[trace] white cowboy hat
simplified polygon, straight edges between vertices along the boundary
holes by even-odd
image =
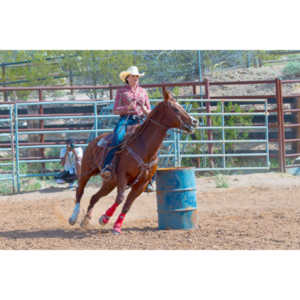
[[[128,75],[137,75],[141,77],[144,76],[144,73],[139,73],[138,68],[136,66],[132,66],[130,67],[125,71],[121,72],[119,76],[120,76],[120,78],[124,83]]]

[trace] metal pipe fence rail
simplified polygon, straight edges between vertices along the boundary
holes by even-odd
[[[15,193],[15,167],[14,146],[13,137],[14,135],[13,130],[14,132],[13,123],[13,105],[1,105],[0,110],[4,111],[4,113],[9,113],[6,115],[1,115],[0,122],[0,136],[1,142],[5,142],[10,146],[2,147],[0,149],[0,153],[1,157],[0,164],[0,182],[6,181],[10,182],[10,189]]]
[[[268,106],[267,99],[260,99],[252,100],[252,103],[258,103],[264,106],[264,112],[225,112],[225,103],[233,102],[228,99],[217,100],[203,99],[197,101],[199,102],[209,104],[212,102],[216,102],[220,104],[221,108],[220,112],[211,112],[210,105],[205,105],[208,112],[202,113],[195,113],[191,112],[190,115],[199,119],[206,118],[206,125],[203,121],[201,126],[197,128],[199,139],[195,140],[191,139],[182,140],[182,134],[179,133],[177,152],[176,166],[181,166],[185,159],[201,158],[205,161],[220,158],[220,161],[206,167],[202,165],[195,168],[196,171],[213,171],[236,170],[266,170],[270,168],[269,151],[268,118]],[[226,118],[230,117],[232,122],[237,117],[243,118],[244,117],[258,116],[259,115],[264,118],[264,124],[260,126],[252,126],[240,124],[233,126],[226,125],[227,121]],[[258,152],[247,151],[242,153],[236,153],[228,152],[227,147],[230,144],[232,149],[239,144],[245,144],[249,149],[249,144],[256,144],[263,148]],[[239,134],[243,131],[248,131],[250,130],[261,131],[265,134],[263,139],[240,139]],[[252,161],[247,165],[233,166],[231,160],[238,157],[249,158],[263,158],[263,162],[256,164]],[[210,145],[215,147],[209,147],[205,150],[199,151],[201,153],[188,153],[188,146],[197,145]],[[227,132],[238,131],[235,139],[229,139]],[[220,126],[214,126],[215,120],[211,120],[212,117],[219,117]],[[211,131],[215,131],[213,135],[208,135]],[[213,136],[220,137],[217,139],[213,139]],[[199,134],[205,130],[206,134]]]
[[[229,169],[228,160],[245,156],[246,160],[258,154],[263,158],[269,150],[269,145],[266,141],[268,136],[268,141],[279,145],[278,158],[280,171],[284,172],[289,166],[285,159],[296,155],[286,153],[286,143],[300,143],[298,138],[286,138],[285,128],[300,127],[296,124],[287,124],[284,119],[288,111],[283,109],[284,99],[281,87],[285,84],[299,83],[299,80],[276,80],[253,81],[211,82],[207,80],[192,82],[152,84],[141,85],[147,89],[156,88],[190,87],[192,91],[191,95],[183,96],[182,102],[192,106],[196,105],[198,110],[189,112],[197,117],[202,123],[196,132],[197,139],[191,138],[172,130],[169,135],[160,154],[161,159],[165,163],[177,165],[189,163],[196,164],[198,170],[218,170]],[[32,103],[37,107],[38,113],[17,114],[18,129],[14,129],[12,134],[11,127],[1,130],[1,134],[8,134],[5,136],[12,140],[2,139],[0,153],[11,150],[13,154],[13,161],[8,162],[11,169],[19,167],[12,171],[13,176],[7,179],[13,183],[18,178],[20,183],[20,167],[32,163],[49,164],[58,162],[59,158],[47,157],[46,152],[60,149],[63,145],[56,140],[48,141],[45,137],[57,135],[96,135],[102,132],[112,131],[113,126],[104,129],[98,119],[110,121],[116,120],[116,116],[109,114],[99,114],[98,106],[102,104],[107,105],[112,103],[113,91],[121,86],[107,85],[109,86],[66,86],[12,87],[0,87],[0,93],[9,92],[28,91],[37,92],[39,98],[33,102],[21,102],[17,101],[6,102],[0,105],[12,105],[12,112],[16,111],[16,106],[25,107]],[[222,105],[223,115],[217,115],[212,108],[214,103],[222,100],[230,102],[236,101],[250,103],[262,99],[262,105],[267,105],[270,98],[274,99],[277,108],[256,110],[254,117],[259,113],[264,114],[265,118],[261,128],[256,127],[242,128],[244,126],[236,126],[226,129],[222,129],[226,122],[226,118],[239,115],[227,115],[226,106]],[[73,113],[60,115],[56,114],[51,115],[44,112],[44,107],[51,104],[55,104],[56,100],[46,101],[46,91],[52,91],[67,90],[72,91],[95,90],[108,90],[110,102],[106,99],[90,100],[74,100],[74,105],[92,105],[94,110],[90,115]],[[253,95],[211,96],[211,86],[248,85],[254,84],[269,84],[275,88],[275,93],[268,95]],[[248,143],[265,145],[264,150],[253,154],[248,153],[230,153],[224,152],[233,141],[237,145],[244,145]],[[91,121],[95,128],[85,128],[81,125],[80,129],[66,130],[63,125],[59,128],[47,128],[46,122],[55,122],[63,119],[65,123],[73,121]],[[226,132],[232,130],[248,131],[261,130],[264,134],[261,140],[251,139],[242,139],[234,141],[226,136]],[[40,155],[21,157],[20,153],[31,149],[40,150]],[[39,122],[39,128],[25,128],[21,122]],[[278,130],[278,138],[270,138],[266,125],[271,129]],[[40,138],[36,141],[23,141],[24,137],[35,136]],[[192,153],[187,157],[187,153],[193,146],[199,153]],[[268,118],[271,114],[277,117],[272,123]],[[69,105],[69,101],[59,101],[59,105]],[[266,159],[262,168],[268,168],[269,163]],[[214,118],[219,118],[218,127],[213,122]],[[245,113],[242,117],[252,117],[251,111],[249,114]],[[204,93],[196,92],[199,87],[204,89]],[[95,107],[90,102],[100,102]],[[80,145],[87,146],[85,142],[81,141]],[[15,113],[12,114],[11,119],[15,119]],[[212,160],[221,160],[215,164]],[[34,173],[30,173],[35,176],[41,176]],[[252,167],[242,166],[246,169]],[[44,174],[53,174],[50,172]],[[300,95],[292,96],[300,97]],[[293,113],[297,113],[296,109]]]
[[[264,112],[251,112],[247,111],[225,112],[225,103],[231,100],[191,99],[177,99],[192,116],[199,119],[200,125],[196,130],[193,137],[177,130],[170,130],[159,153],[160,161],[160,166],[196,166],[196,171],[255,170],[268,169],[270,165],[269,158],[267,99],[250,100],[254,103],[259,103],[264,106]],[[52,101],[46,102],[16,103],[13,107],[14,114],[15,168],[14,175],[11,179],[16,181],[17,191],[21,190],[21,180],[31,177],[52,176],[58,173],[48,169],[57,168],[60,160],[57,156],[59,150],[66,145],[49,142],[49,138],[54,135],[59,135],[63,137],[63,141],[72,135],[78,141],[80,135],[86,135],[85,142],[75,144],[86,148],[89,135],[93,134],[97,136],[104,132],[109,132],[113,130],[111,120],[119,118],[110,112],[113,101],[109,100],[95,101],[81,101],[75,100],[56,103]],[[34,106],[64,105],[68,106],[89,105],[93,107],[93,113],[88,115],[82,115],[54,116],[43,114],[39,116],[26,115],[21,113],[23,107]],[[85,120],[91,120],[94,127],[89,129],[57,130],[34,128],[22,128],[21,123],[40,120],[65,122],[69,119],[73,122]],[[265,120],[264,126],[255,126],[239,124],[232,126],[227,125],[227,118],[249,117],[260,114]],[[234,139],[228,138],[226,132],[231,131],[241,132],[250,130],[255,131],[259,130],[264,132],[264,139],[242,139],[238,137]],[[256,144],[263,145],[263,151],[257,152],[229,153],[226,145],[243,145]],[[27,157],[23,154],[32,149],[36,150],[41,149],[47,150],[47,157]],[[38,136],[44,133],[46,140],[28,143],[28,136]],[[235,167],[230,159],[247,158],[247,162]],[[205,104],[220,103],[221,111],[212,110]],[[249,158],[263,158],[259,165],[253,165]],[[35,167],[28,167],[29,164],[39,165],[43,164],[47,166],[35,171]],[[99,113],[98,105],[107,109]],[[161,101],[161,99],[152,99],[151,104]],[[211,160],[215,160],[214,165],[208,165]],[[214,119],[219,119],[216,127]],[[23,136],[27,137],[27,141],[22,140]],[[207,133],[213,131],[209,138]],[[202,162],[197,166],[198,159]],[[210,127],[207,121],[210,117]],[[209,149],[207,145],[214,145]]]

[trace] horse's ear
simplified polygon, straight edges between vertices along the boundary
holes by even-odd
[[[162,89],[163,93],[164,101],[167,101],[171,98],[170,93],[164,86]]]

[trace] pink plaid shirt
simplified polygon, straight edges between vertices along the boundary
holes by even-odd
[[[147,92],[145,89],[139,86],[138,85],[136,89],[132,89],[130,86],[125,86],[125,87],[118,89],[116,95],[114,106],[113,110],[114,114],[123,115],[138,115],[140,116],[144,114],[141,108],[141,105],[143,105],[149,110],[151,109],[149,100]],[[134,108],[132,109],[128,109],[128,106],[133,102],[134,104]]]

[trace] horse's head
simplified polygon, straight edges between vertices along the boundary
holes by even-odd
[[[184,109],[172,96],[170,92],[164,89],[163,88],[164,103],[165,109],[164,113],[163,124],[170,128],[178,128],[190,133],[198,126],[199,122],[199,121],[189,115]]]

